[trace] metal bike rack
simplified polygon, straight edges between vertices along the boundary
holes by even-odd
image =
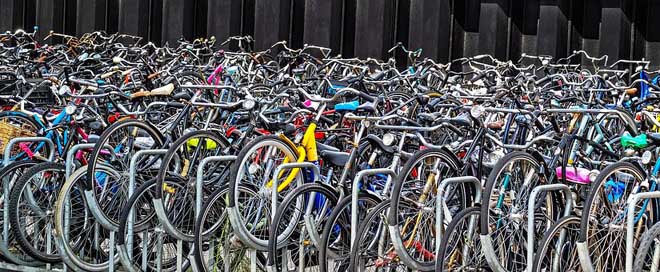
[[[480,181],[476,177],[472,176],[463,176],[461,177],[457,177],[447,178],[442,181],[438,187],[436,207],[436,232],[438,233],[436,236],[436,252],[439,252],[439,247],[443,234],[443,230],[442,223],[444,219],[444,209],[446,206],[444,197],[443,197],[447,187],[452,184],[458,184],[462,183],[465,184],[469,183],[473,185],[475,190],[475,204],[480,204],[482,192],[482,187]]]
[[[652,192],[644,192],[631,195],[627,200],[626,223],[626,239],[625,272],[632,272],[633,267],[634,249],[634,243],[635,207],[639,201],[647,199],[655,199],[660,198],[660,191],[656,191]],[[594,272],[595,270],[589,254],[588,244],[585,240],[584,242],[577,242],[576,245],[582,270],[589,272]]]
[[[534,229],[534,206],[537,197],[541,192],[562,191],[565,195],[567,202],[564,211],[565,215],[570,215],[572,208],[572,204],[573,202],[571,192],[567,185],[563,184],[549,184],[547,185],[541,185],[534,188],[530,195],[530,199],[528,202],[528,209],[527,213],[528,221],[527,228],[529,230]],[[493,244],[491,237],[488,235],[480,235],[482,250],[488,264],[495,271],[507,271],[501,265],[494,253],[494,249],[491,245]],[[531,272],[532,266],[528,263],[533,260],[534,253],[534,233],[529,231],[528,230],[527,238],[527,254],[528,264],[526,270]],[[486,243],[482,241],[487,241]]]
[[[75,158],[75,154],[79,151],[83,149],[89,149],[94,148],[96,144],[94,143],[88,143],[84,144],[79,144],[75,145],[68,151],[66,155],[65,162],[66,176],[69,177],[75,169],[72,167],[74,167],[73,162]],[[110,145],[106,144],[104,148],[110,151],[110,155],[115,159],[116,159],[116,155],[114,151]]]
[[[4,257],[19,265],[10,265],[13,267],[19,267],[19,270],[25,270],[42,271],[36,267],[44,264],[35,260],[29,261],[25,261],[15,257],[14,255],[10,253],[8,249],[9,231],[9,210],[5,208],[3,211],[3,234],[0,243],[0,251],[2,251]],[[53,161],[56,153],[55,146],[52,140],[46,137],[18,137],[10,140],[5,147],[4,151],[3,166],[8,166],[11,162],[11,151],[14,145],[21,143],[35,143],[44,142],[49,148],[48,161]],[[10,185],[7,180],[3,181],[4,207],[8,207],[9,204]],[[51,265],[47,263],[45,271],[52,270]],[[0,268],[4,268],[5,265],[9,265],[8,263],[0,262]],[[50,250],[50,245],[47,246]]]
[[[272,188],[271,193],[271,219],[274,219],[278,204],[277,200],[279,183],[278,177],[280,173],[286,170],[298,168],[302,170],[302,169],[306,168],[312,170],[314,174],[314,181],[318,181],[320,178],[320,170],[316,164],[309,162],[297,162],[295,163],[287,163],[279,165],[275,170],[273,176]],[[271,264],[266,266],[267,271],[271,272],[278,271]],[[287,271],[286,266],[288,262],[286,256],[282,260],[283,270]],[[281,241],[276,241],[276,247],[280,242]]]
[[[526,270],[531,272],[533,268],[530,263],[534,257],[535,240],[534,242],[534,232],[529,230],[534,230],[534,206],[538,195],[543,192],[559,191],[563,192],[566,199],[566,204],[564,210],[564,216],[569,216],[572,211],[573,200],[571,192],[568,186],[564,184],[555,184],[549,184],[537,186],[532,190],[528,204],[528,213],[527,250],[527,260],[528,264]]]
[[[95,147],[96,143],[86,143],[84,144],[79,144],[72,146],[66,155],[65,160],[65,171],[67,179],[70,177],[75,169],[74,161],[77,152],[84,149],[90,149]],[[63,270],[66,271],[69,267],[75,270],[80,269],[67,256],[63,246],[61,243],[60,239],[55,239],[59,251],[63,261]],[[109,150],[112,157],[116,158],[115,153],[109,145],[104,146]],[[68,233],[68,218],[65,218],[65,233]],[[65,205],[65,209],[68,209],[68,197]]]
[[[436,250],[436,271],[441,271],[440,265],[442,264],[441,260],[437,256],[441,255],[440,254],[440,244],[443,237],[443,231],[444,211],[446,207],[444,196],[447,187],[452,184],[472,184],[474,188],[475,192],[474,200],[475,204],[480,204],[481,200],[482,190],[481,182],[477,178],[473,176],[463,176],[461,177],[457,177],[447,178],[442,181],[438,187],[437,195],[436,208]],[[475,226],[470,226],[471,229]]]
[[[357,238],[358,214],[357,209],[358,211],[359,191],[360,193],[359,183],[361,179],[365,176],[380,174],[385,174],[393,178],[396,177],[396,172],[390,168],[377,168],[373,169],[368,169],[359,171],[354,178],[351,190],[351,246],[352,248]],[[390,232],[392,228],[390,225]]]
[[[120,261],[125,269],[129,271],[140,271],[136,269],[131,261],[133,245],[133,235],[134,213],[131,209],[129,213],[126,242],[126,252],[121,247],[117,247],[119,255]],[[136,183],[135,176],[137,173],[137,162],[139,158],[146,156],[154,156],[158,155],[163,156],[167,153],[168,149],[157,149],[153,150],[141,150],[136,152],[131,158],[129,164],[129,173],[128,196],[129,199],[134,193]],[[143,255],[141,267],[143,272],[147,270],[147,256],[146,247],[143,247],[142,253]],[[160,250],[162,246],[163,235],[162,230],[156,228],[155,232],[158,233],[157,243]],[[159,250],[157,255],[157,259],[160,260],[161,251]],[[110,247],[114,248],[116,244],[111,244]],[[159,261],[156,265],[160,265]],[[179,271],[180,267],[178,267]]]
[[[195,187],[196,192],[195,201],[195,218],[198,218],[200,215],[203,203],[203,192],[202,194],[203,183],[204,167],[209,163],[213,162],[232,161],[236,160],[237,156],[231,155],[224,156],[212,156],[204,158],[200,163],[197,172]],[[254,250],[250,250],[251,266],[251,271],[256,271],[256,255]],[[225,262],[225,271],[231,271],[230,262]],[[193,269],[196,269],[194,258],[189,258],[192,265]],[[210,250],[215,249],[215,245],[211,241]],[[225,256],[225,259],[228,259],[228,256]],[[228,253],[228,250],[225,252]]]
[[[635,211],[635,207],[639,201],[647,199],[655,199],[660,198],[660,191],[656,191],[652,192],[646,192],[638,193],[634,194],[628,198],[627,222],[626,237],[626,255],[625,272],[633,272],[633,262],[634,254],[633,249],[634,245],[634,239]]]
[[[34,143],[39,142],[43,142],[47,144],[49,148],[50,152],[48,156],[48,161],[53,161],[55,157],[55,146],[52,140],[46,137],[17,137],[19,138],[14,138],[9,141],[5,147],[4,152],[3,162],[3,166],[9,165],[10,161],[11,154],[11,150],[13,146],[19,143],[24,143],[29,142]]]
[[[580,241],[576,242],[576,247],[578,255],[582,270],[586,272],[595,272],[595,270],[591,261],[591,259],[589,255],[588,246],[585,240],[585,242],[578,242]]]

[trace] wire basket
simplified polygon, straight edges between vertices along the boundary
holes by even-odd
[[[30,129],[30,125],[26,124],[19,125],[10,123],[5,120],[0,120],[0,152],[4,152],[4,150],[7,144],[12,139],[20,137],[32,137],[36,135],[34,131]],[[16,146],[12,149],[12,153],[15,154],[19,152],[19,145],[14,145]]]

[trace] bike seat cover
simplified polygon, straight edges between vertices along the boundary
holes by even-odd
[[[154,89],[150,91],[139,91],[135,93],[131,94],[130,98],[132,99],[141,97],[156,96],[169,96],[173,92],[175,88],[174,84],[171,83],[155,89]]]
[[[487,125],[488,128],[490,129],[497,130],[501,130],[504,125],[504,121],[502,120],[497,120],[499,121],[489,122]]]
[[[637,136],[633,137],[629,133],[625,133],[621,138],[621,143],[622,147],[626,148],[630,147],[639,149],[647,147],[648,145],[647,135],[645,134],[641,134]]]
[[[340,103],[335,105],[334,108],[337,111],[356,111],[360,105],[358,101],[350,101],[352,102],[348,102]]]
[[[175,88],[174,84],[170,83],[166,85],[152,90],[151,89],[150,94],[153,96],[167,96],[171,94],[173,92]]]

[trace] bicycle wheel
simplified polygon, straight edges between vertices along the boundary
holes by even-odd
[[[509,271],[520,271],[526,269],[527,264],[533,260],[527,260],[527,237],[528,207],[529,197],[533,188],[543,183],[539,174],[541,170],[541,165],[532,154],[520,151],[516,151],[508,154],[498,161],[488,177],[482,200],[480,215],[480,226],[481,242],[484,249],[492,249],[492,253],[497,257],[499,264],[488,263],[492,266],[500,266]],[[534,230],[535,240],[539,241],[545,231],[554,220],[553,205],[554,200],[551,194],[540,193],[536,200],[534,217],[536,230]]]
[[[196,183],[199,167],[203,159],[224,154],[229,144],[224,138],[210,131],[193,131],[180,138],[172,144],[163,158],[156,180],[158,190],[153,193],[154,206],[157,204],[156,213],[162,225],[169,225],[165,229],[174,237],[182,240],[192,242],[194,238],[195,211]],[[229,161],[216,161],[206,165],[203,178],[205,184],[204,190],[209,192],[201,195],[208,195],[213,189],[217,182],[226,179],[229,174]],[[179,184],[186,184],[186,190],[172,190],[171,185],[168,181],[174,181]]]
[[[36,165],[28,169],[21,177],[12,188],[9,199],[9,221],[16,240],[26,253],[37,260],[44,262],[53,263],[61,261],[60,257],[53,245],[49,245],[49,241],[53,233],[53,227],[52,214],[57,194],[61,188],[65,179],[65,170],[63,165],[59,163],[45,162]]]
[[[129,267],[131,271],[175,271],[177,268],[177,241],[167,236],[160,231],[155,231],[156,228],[160,228],[160,222],[156,216],[152,199],[158,187],[156,180],[154,179],[146,182],[136,189],[122,210],[116,245],[118,249],[122,263],[124,267]],[[183,243],[183,256],[185,257],[190,250],[188,243]],[[182,271],[186,271],[190,263],[186,258],[182,264]],[[129,220],[133,219],[133,225],[129,227]],[[177,186],[177,183],[169,185],[172,187]],[[129,240],[131,246],[129,251]],[[128,239],[130,233],[131,240]],[[161,239],[160,243],[157,239]]]
[[[246,145],[238,155],[237,159],[231,168],[229,201],[227,208],[234,231],[241,241],[250,247],[259,250],[266,251],[268,244],[268,231],[271,221],[271,202],[272,190],[269,185],[275,170],[279,165],[289,162],[295,162],[299,159],[296,151],[285,141],[274,135],[259,137]],[[289,169],[280,174],[278,180],[278,198],[284,198],[288,192],[303,183],[303,172],[298,169]],[[258,194],[242,196],[241,205],[237,205],[241,193],[237,190],[242,186],[253,188],[258,188]],[[289,184],[285,185],[285,180],[289,180],[293,178]]]
[[[159,131],[147,123],[139,120],[127,119],[115,123],[104,130],[91,153],[87,169],[87,177],[94,177],[86,179],[85,189],[94,197],[88,201],[97,208],[91,211],[100,223],[108,223],[104,227],[116,230],[120,220],[119,216],[122,208],[128,199],[129,167],[131,159],[136,152],[141,150],[157,149],[163,147],[163,140]],[[154,156],[145,156],[138,161],[135,178],[136,186],[156,176],[159,166],[159,160]],[[106,171],[99,171],[99,165],[110,166],[114,172],[121,173],[120,175],[108,175]],[[108,152],[107,145],[112,148],[114,152]]]
[[[447,227],[440,244],[440,251],[437,257],[436,271],[483,271],[489,268],[486,262],[481,249],[481,243],[478,233],[478,227],[480,207],[470,207],[458,213]]]
[[[635,256],[633,267],[633,271],[658,271],[660,268],[660,223],[655,223],[652,227],[643,234],[640,240],[640,244]]]
[[[322,231],[324,225],[337,203],[337,192],[327,185],[318,183],[311,183],[299,186],[288,194],[278,207],[270,227],[268,258],[268,265],[274,267],[277,272],[282,268],[281,255],[277,257],[277,251],[291,256],[290,262],[284,265],[296,267],[300,270],[309,271],[316,271],[320,269],[318,255]]]
[[[532,271],[577,271],[582,270],[579,260],[576,244],[580,228],[580,218],[575,216],[567,216],[562,218],[553,224],[544,235],[535,254]]]
[[[243,246],[234,233],[225,210],[228,199],[228,186],[223,186],[208,197],[208,199],[200,211],[200,215],[197,219],[195,226],[194,256],[196,265],[199,271],[248,271],[250,264],[247,247]],[[242,195],[251,196],[258,193],[255,189],[247,187],[240,187],[239,191]],[[264,271],[265,259],[259,252],[257,257],[261,257],[262,261],[257,263]]]
[[[2,183],[3,190],[0,190],[1,195],[0,200],[2,203],[2,213],[9,215],[9,210],[3,207],[9,207],[9,197],[11,189],[27,170],[41,161],[33,160],[23,160],[21,161],[15,161],[4,167],[0,171],[0,180]],[[37,261],[25,252],[18,243],[9,222],[4,222],[4,216],[0,218],[0,223],[8,227],[6,232],[3,231],[0,241],[0,252],[3,257],[13,263],[24,265],[37,265],[41,263]]]
[[[626,251],[626,222],[628,206],[627,201],[630,195],[638,193],[642,186],[638,186],[646,179],[645,173],[637,166],[629,162],[622,161],[607,166],[601,171],[592,184],[591,192],[585,203],[580,228],[579,241],[586,243],[591,261],[596,270],[620,271],[625,270],[625,255],[620,253]],[[653,207],[653,201],[638,202],[635,223],[639,235],[647,227],[648,222],[654,222],[650,217],[654,214],[647,211]],[[639,245],[639,236],[635,234],[633,245]]]
[[[348,267],[351,250],[351,210],[352,198],[348,196],[340,200],[335,207],[324,225],[322,234],[319,254],[319,261],[322,265],[320,271],[345,271]],[[358,214],[359,221],[366,217],[369,211],[383,201],[374,195],[362,192],[358,198],[359,207]]]
[[[58,251],[67,265],[79,268],[85,271],[92,271],[96,272],[107,271],[109,266],[117,263],[119,258],[117,253],[114,257],[114,262],[111,264],[109,253],[110,232],[98,223],[90,211],[88,199],[84,194],[87,175],[87,166],[83,166],[72,173],[66,180],[58,194],[53,215]],[[106,173],[113,171],[108,167],[99,165],[97,169]]]
[[[343,265],[337,266],[331,271],[409,271],[406,265],[400,262],[398,259],[387,229],[387,214],[391,205],[391,201],[383,201],[371,209],[369,211],[361,222],[357,230],[355,244],[350,250],[348,266]]]
[[[388,222],[391,233],[396,236],[392,237],[395,248],[402,261],[413,269],[427,271],[432,271],[435,266],[435,224],[436,197],[437,187],[444,178],[459,176],[460,164],[451,153],[443,149],[430,148],[417,152],[408,160],[395,179],[391,200],[392,205],[388,215]],[[447,203],[449,212],[446,216],[451,216],[467,206],[468,198],[463,186],[450,186],[445,192],[445,203]],[[414,206],[403,205],[404,201],[418,203]]]

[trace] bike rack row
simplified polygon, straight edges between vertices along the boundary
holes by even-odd
[[[439,247],[444,227],[446,205],[444,196],[447,186],[461,184],[474,187],[475,192],[475,205],[479,205],[482,193],[482,184],[477,178],[470,176],[446,178],[438,184],[436,208],[436,253],[441,252]],[[119,261],[127,271],[138,271],[147,269],[146,246],[141,253],[145,257],[139,267],[131,262],[132,253],[134,215],[132,210],[129,216],[127,243],[125,248],[117,245],[115,240],[116,230],[110,230],[110,263],[116,265]],[[626,271],[632,271],[633,260],[634,218],[635,206],[642,200],[660,198],[660,192],[645,192],[633,195],[628,199],[626,245]],[[18,264],[0,262],[0,269],[37,272],[48,271],[84,270],[85,268],[64,256],[61,268],[46,264],[22,261],[9,254],[6,258]],[[562,192],[567,201],[564,208],[564,216],[571,214],[573,202],[569,187],[563,184],[548,184],[533,188],[528,205],[527,229],[534,229],[534,207],[537,197],[543,193]],[[278,166],[274,172],[271,199],[272,217],[278,206],[278,176],[283,171],[296,168],[312,170],[316,181],[321,177],[318,166],[309,162],[288,163]],[[385,174],[393,178],[397,174],[390,168],[360,170],[353,179],[351,224],[357,225],[358,218],[357,211],[359,186],[356,186],[365,175]],[[211,162],[228,161],[236,160],[236,156],[212,156],[202,160],[196,174],[195,216],[199,216],[203,202],[202,192],[204,167]],[[50,139],[43,137],[22,137],[13,139],[5,146],[3,165],[9,165],[12,147],[20,143],[44,143],[49,147],[50,153],[47,158],[51,162],[54,158],[54,144]],[[135,178],[138,159],[145,156],[163,156],[168,151],[165,149],[137,151],[131,159],[130,164],[128,193],[130,197],[134,192],[136,182]],[[75,171],[74,158],[78,151],[93,148],[95,144],[80,144],[75,146],[67,153],[65,166],[67,177]],[[182,239],[177,239],[177,271],[181,271],[185,261],[191,262],[192,270],[197,271],[192,256],[184,256]],[[588,246],[584,243],[577,243],[580,259],[587,271],[595,271],[589,260]],[[506,271],[499,264],[492,248],[482,248],[487,262],[494,271]],[[3,253],[9,253],[7,241],[9,236],[8,210],[4,209],[3,234],[0,249]],[[530,261],[534,255],[534,233],[530,232],[527,235],[527,257]],[[166,229],[171,226],[164,225],[157,229],[159,250],[167,233]],[[251,259],[251,271],[257,271],[256,260],[257,249],[251,249],[250,253]],[[155,201],[158,216],[165,216],[164,208]],[[400,240],[393,241],[396,250],[406,250]],[[351,246],[355,241],[357,233],[356,228],[351,228]],[[4,194],[9,195],[9,181],[5,180],[3,185]],[[56,239],[57,250],[63,253],[62,241]],[[390,236],[395,231],[399,231],[398,226],[389,226]],[[49,238],[47,244],[50,253],[53,245]],[[286,267],[288,258],[285,253],[282,263]],[[230,219],[238,215],[236,210],[230,213]],[[162,250],[157,252],[157,261],[162,257]],[[268,265],[267,271],[276,271],[275,267]],[[8,198],[4,197],[4,206],[8,207]],[[476,227],[476,222],[470,221],[470,228]],[[103,222],[95,222],[97,231]],[[114,260],[115,250],[118,252],[119,260]],[[116,268],[111,264],[108,271],[113,272]],[[481,235],[481,239],[490,239],[489,235]],[[403,262],[407,264],[412,262],[402,257]],[[532,267],[528,266],[526,270],[531,271]],[[47,226],[52,232],[52,225]]]

